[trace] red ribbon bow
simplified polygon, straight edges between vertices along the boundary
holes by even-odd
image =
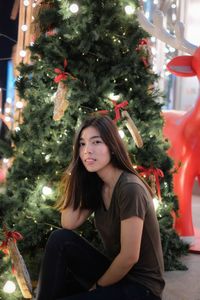
[[[5,238],[5,240],[1,243],[0,248],[0,250],[2,250],[4,254],[9,254],[8,247],[8,243],[9,239],[13,239],[15,243],[18,240],[22,240],[23,238],[23,237],[19,232],[15,231],[8,231],[4,230]]]
[[[161,169],[150,167],[152,168],[147,168],[140,166],[137,167],[137,168],[140,173],[140,175],[144,176],[145,174],[148,178],[148,176],[153,175],[155,176],[156,184],[157,191],[159,200],[161,200],[161,196],[160,187],[159,177],[164,177],[164,174],[162,170]]]
[[[115,112],[115,117],[114,122],[117,122],[120,118],[121,117],[120,114],[120,109],[123,108],[128,105],[128,101],[126,101],[126,100],[118,104],[117,105],[116,101],[112,100],[109,100],[113,103]]]
[[[66,66],[67,68],[68,62],[66,58],[64,61],[64,71],[60,70],[62,69],[56,68],[54,69],[55,73],[59,74],[54,78],[54,82],[58,83],[62,80],[68,79],[67,78],[69,74],[72,78],[73,79],[75,79],[75,77],[73,77],[70,73],[66,72],[65,73]]]
[[[128,105],[128,101],[126,101],[126,100],[118,104],[117,105],[116,101],[109,99],[113,104],[114,106],[115,113],[115,117],[114,122],[117,122],[120,118],[121,117],[120,114],[120,109]],[[106,115],[110,112],[107,110],[101,110],[97,112],[101,114],[103,115]]]

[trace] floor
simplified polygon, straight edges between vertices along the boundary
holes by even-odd
[[[188,268],[188,271],[173,271],[165,273],[166,287],[163,296],[163,300],[200,300],[200,254],[193,254],[191,253],[181,259]],[[200,229],[200,195],[194,195],[192,202],[193,220],[194,226]]]

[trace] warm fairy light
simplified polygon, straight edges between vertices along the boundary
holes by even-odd
[[[152,43],[155,43],[156,42],[156,38],[155,37],[151,37],[150,39]]]
[[[118,131],[121,138],[123,139],[125,135],[124,131],[120,129],[119,131]]]
[[[29,5],[29,1],[28,0],[24,0],[23,4],[24,2],[24,6],[28,6]]]
[[[19,54],[21,57],[25,57],[26,55],[26,51],[25,50],[21,50]]]
[[[23,107],[23,102],[19,101],[17,101],[16,106],[18,109],[24,108]]]
[[[20,131],[20,127],[18,125],[15,129],[16,132],[19,132]]]
[[[117,101],[120,99],[120,95],[115,95],[114,93],[110,93],[108,96],[108,98],[112,100]]]
[[[16,286],[14,282],[9,280],[8,280],[3,287],[3,291],[6,293],[12,294],[10,293],[12,293],[16,290]]]
[[[5,116],[5,120],[6,122],[10,122],[11,120],[12,119],[8,116]]]
[[[42,189],[42,191],[43,195],[47,196],[52,194],[52,189],[50,187],[46,186],[45,185]]]
[[[6,107],[5,109],[5,113],[9,114],[11,112],[11,108],[10,107]]]
[[[7,164],[9,160],[10,159],[4,158],[3,161],[3,163]]]
[[[23,24],[21,27],[22,31],[25,31],[23,32],[27,31],[28,27],[26,24]]]
[[[155,211],[157,211],[157,210],[159,206],[159,200],[155,197],[154,196],[153,201]]]
[[[71,4],[69,8],[72,13],[77,13],[79,9],[79,6],[77,4],[73,3],[74,4]]]
[[[135,8],[133,7],[134,6],[129,5],[125,6],[125,11],[127,15],[130,15],[134,13],[135,12]]]
[[[51,154],[47,154],[45,157],[45,160],[48,162],[50,160],[51,156]]]

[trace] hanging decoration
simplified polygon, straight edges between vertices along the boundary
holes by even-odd
[[[134,122],[127,111],[122,111],[122,116],[124,119],[125,124],[129,131],[135,143],[138,148],[142,148],[143,146],[143,141],[139,132]]]
[[[150,49],[148,43],[148,39],[144,38],[140,40],[136,49],[137,52],[141,54],[141,59],[145,66],[146,67],[150,66],[149,65],[149,59],[151,55]]]
[[[62,70],[58,68],[54,68],[56,69],[54,70],[57,75],[55,76],[54,81],[56,83],[58,83],[58,87],[56,92],[53,96],[52,99],[54,103],[53,119],[56,121],[60,120],[64,114],[65,110],[67,109],[69,105],[69,101],[65,98],[67,98],[67,92],[68,90],[66,84],[64,84],[63,80],[66,80],[69,75],[71,79],[75,80],[76,78],[69,73],[65,71],[68,64],[68,62],[65,58],[64,63],[64,69]]]
[[[164,177],[163,171],[160,169],[152,167],[148,168],[146,168],[142,166],[137,166],[137,169],[141,176],[144,176],[149,178],[151,182],[151,185],[154,191],[155,191],[155,184],[156,186],[156,187],[158,198],[161,202],[161,197],[160,186],[159,177]]]
[[[17,244],[16,242],[23,239],[22,235],[19,232],[15,231],[8,231],[5,225],[4,225],[3,229],[5,237],[5,239],[0,246],[0,250],[2,250],[4,254],[9,255],[11,259],[12,263],[12,269],[17,281],[21,291],[24,298],[29,299],[33,298],[32,297],[32,287],[30,277],[28,272],[24,261],[18,249]]]

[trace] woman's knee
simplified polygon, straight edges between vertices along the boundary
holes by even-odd
[[[65,243],[70,241],[73,240],[75,235],[76,235],[73,231],[66,229],[56,229],[58,230],[54,230],[50,235],[47,244],[47,246],[53,245],[57,245]]]

